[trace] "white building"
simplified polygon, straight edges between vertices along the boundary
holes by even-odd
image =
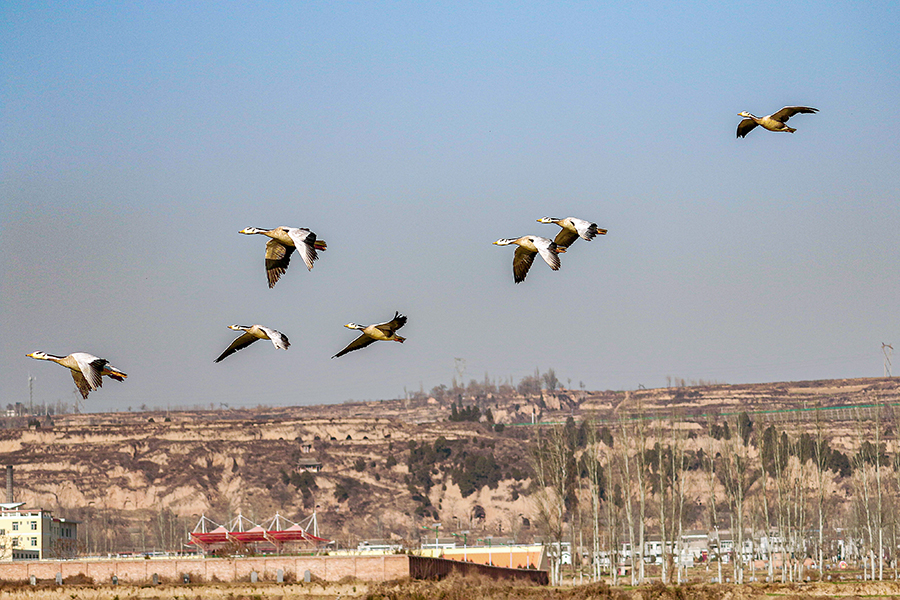
[[[77,521],[53,517],[50,512],[42,509],[23,509],[24,502],[17,503],[0,503],[0,560],[35,560],[57,558],[74,557],[76,553]]]

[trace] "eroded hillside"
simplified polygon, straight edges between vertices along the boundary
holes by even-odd
[[[208,411],[63,415],[29,427],[24,419],[8,419],[0,435],[0,462],[15,465],[16,500],[82,521],[83,543],[88,550],[101,552],[154,548],[177,548],[202,514],[222,524],[240,513],[257,523],[278,513],[297,522],[317,510],[321,533],[348,546],[366,538],[419,539],[423,526],[438,521],[485,535],[524,535],[534,508],[527,498],[530,489],[528,451],[536,430],[530,423],[591,417],[611,423],[619,415],[665,413],[701,421],[701,415],[748,411],[756,421],[795,420],[801,428],[805,410],[826,406],[835,442],[851,444],[856,436],[851,426],[841,433],[841,419],[856,410],[834,408],[900,402],[900,387],[895,380],[868,379],[731,386],[722,385],[622,392],[545,391],[535,396],[505,395],[460,389],[435,397],[327,406]],[[480,422],[449,422],[452,413],[465,407],[479,407]]]

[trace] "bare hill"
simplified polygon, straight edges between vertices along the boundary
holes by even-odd
[[[800,420],[807,410],[824,406],[838,436],[841,419],[874,402],[900,403],[900,382],[892,379],[855,379],[744,385],[718,385],[647,390],[591,392],[563,390],[530,396],[450,390],[438,397],[336,405],[163,413],[119,413],[62,415],[29,427],[24,419],[7,419],[0,433],[0,462],[16,466],[16,500],[82,521],[83,543],[92,551],[178,547],[201,514],[223,524],[239,513],[257,523],[278,513],[298,522],[317,507],[321,533],[346,545],[367,538],[419,539],[423,526],[439,521],[483,534],[525,536],[530,513],[527,448],[535,433],[530,424],[591,416],[603,422],[632,412],[678,414],[686,418],[746,411],[756,420]],[[477,407],[481,422],[448,422],[457,409]],[[315,469],[318,463],[322,471],[305,475],[304,467]],[[498,427],[484,422],[487,410]]]

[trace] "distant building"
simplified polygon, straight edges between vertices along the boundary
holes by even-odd
[[[360,552],[381,553],[393,553],[400,552],[404,546],[398,541],[378,539],[366,540],[359,542],[356,550]]]
[[[57,558],[70,558],[76,556],[77,521],[53,517],[50,511],[39,509],[22,509],[24,503],[0,503],[0,561],[17,560],[35,560]]]
[[[316,473],[320,472],[322,469],[322,463],[314,458],[302,458],[298,460],[297,465],[300,470]]]
[[[681,547],[682,563],[686,564],[689,559],[692,562],[703,562],[709,559],[709,532],[702,530],[688,530],[681,535]]]
[[[451,549],[455,548],[457,543],[456,539],[452,537],[448,538],[439,538],[424,536],[421,540],[420,546],[424,550],[430,549],[435,550]]]

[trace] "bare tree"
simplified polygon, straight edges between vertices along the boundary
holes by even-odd
[[[553,368],[549,368],[548,371],[543,374],[542,379],[544,386],[547,390],[552,392],[556,390],[559,386],[559,381],[556,376],[555,372]]]
[[[875,439],[876,455],[875,466],[877,510],[878,552],[878,566],[879,570],[878,579],[883,580],[884,555],[883,534],[884,527],[883,520],[884,515],[883,508],[883,489],[881,480],[882,448],[881,432],[882,430],[881,407],[880,396],[876,395],[875,414]]]
[[[635,422],[637,433],[636,439],[638,448],[637,457],[637,469],[636,476],[638,487],[639,519],[638,524],[638,551],[639,571],[638,582],[643,583],[645,579],[645,563],[644,559],[646,512],[646,502],[648,494],[647,485],[646,442],[646,426],[642,404],[639,403],[639,411]]]
[[[818,529],[817,562],[820,582],[824,577],[824,538],[825,516],[825,473],[827,469],[827,445],[824,432],[824,425],[821,418],[821,405],[815,411],[815,425],[816,429],[815,448],[815,460],[817,480],[816,502],[818,517]]]
[[[709,444],[705,456],[704,467],[706,471],[709,497],[709,507],[710,529],[716,532],[717,555],[718,577],[717,582],[722,583],[722,565],[721,556],[718,556],[721,548],[719,533],[717,509],[716,484],[716,461],[718,454],[717,449],[716,438],[714,431],[717,426],[712,418],[708,418],[707,423],[708,437]]]
[[[883,540],[881,472],[881,440],[880,405],[877,403],[874,427],[874,445],[865,438],[869,428],[865,426],[866,414],[862,409],[857,410],[857,424],[859,437],[862,441],[854,458],[854,480],[857,491],[857,501],[864,517],[868,551],[868,564],[872,571],[867,573],[867,578],[875,579],[876,549],[879,557],[879,577],[883,577]]]
[[[620,545],[619,534],[621,530],[621,513],[623,507],[628,506],[628,517],[630,521],[630,499],[626,506],[626,500],[623,496],[623,478],[616,459],[613,446],[604,445],[603,456],[604,456],[606,491],[604,504],[606,520],[607,546],[610,564],[610,568],[613,585],[618,585],[618,552]],[[613,439],[610,435],[609,443],[614,444]],[[631,530],[631,522],[628,526]]]
[[[673,412],[671,423],[671,427],[672,469],[677,481],[676,492],[672,508],[673,516],[669,521],[675,523],[677,527],[673,530],[675,542],[674,552],[677,569],[677,583],[681,584],[684,578],[683,573],[684,569],[681,557],[681,542],[683,534],[685,497],[686,493],[685,479],[685,446],[684,431],[677,427],[676,416]]]
[[[537,443],[531,455],[531,463],[539,488],[534,497],[539,523],[543,525],[552,543],[554,550],[551,557],[551,579],[554,586],[560,582],[562,550],[562,542],[565,528],[566,500],[569,490],[569,467],[571,455],[565,428],[562,424],[549,427],[546,437],[541,438],[539,428]]]
[[[590,417],[586,422],[586,440],[587,449],[584,455],[589,495],[590,496],[592,545],[592,581],[599,581],[601,576],[600,571],[600,507],[603,470],[599,457],[600,453],[596,421]]]
[[[638,576],[638,567],[635,563],[636,557],[640,564],[641,576],[643,572],[643,508],[640,512],[639,525],[641,529],[640,542],[636,538],[633,498],[636,492],[633,483],[634,479],[643,477],[634,473],[638,470],[636,462],[631,460],[630,455],[633,438],[631,434],[631,423],[626,423],[625,416],[619,415],[619,425],[621,438],[617,455],[620,465],[623,499],[625,509],[630,548],[629,559],[631,567],[631,585],[636,585],[640,580]],[[636,454],[643,454],[642,450]],[[641,497],[641,502],[643,507],[643,498]]]
[[[726,451],[721,457],[721,475],[728,495],[732,510],[732,537],[736,547],[734,554],[734,577],[737,583],[743,583],[743,548],[745,525],[747,495],[759,473],[752,468],[749,449],[749,443],[752,425],[744,412],[734,419],[734,431],[726,440]]]

